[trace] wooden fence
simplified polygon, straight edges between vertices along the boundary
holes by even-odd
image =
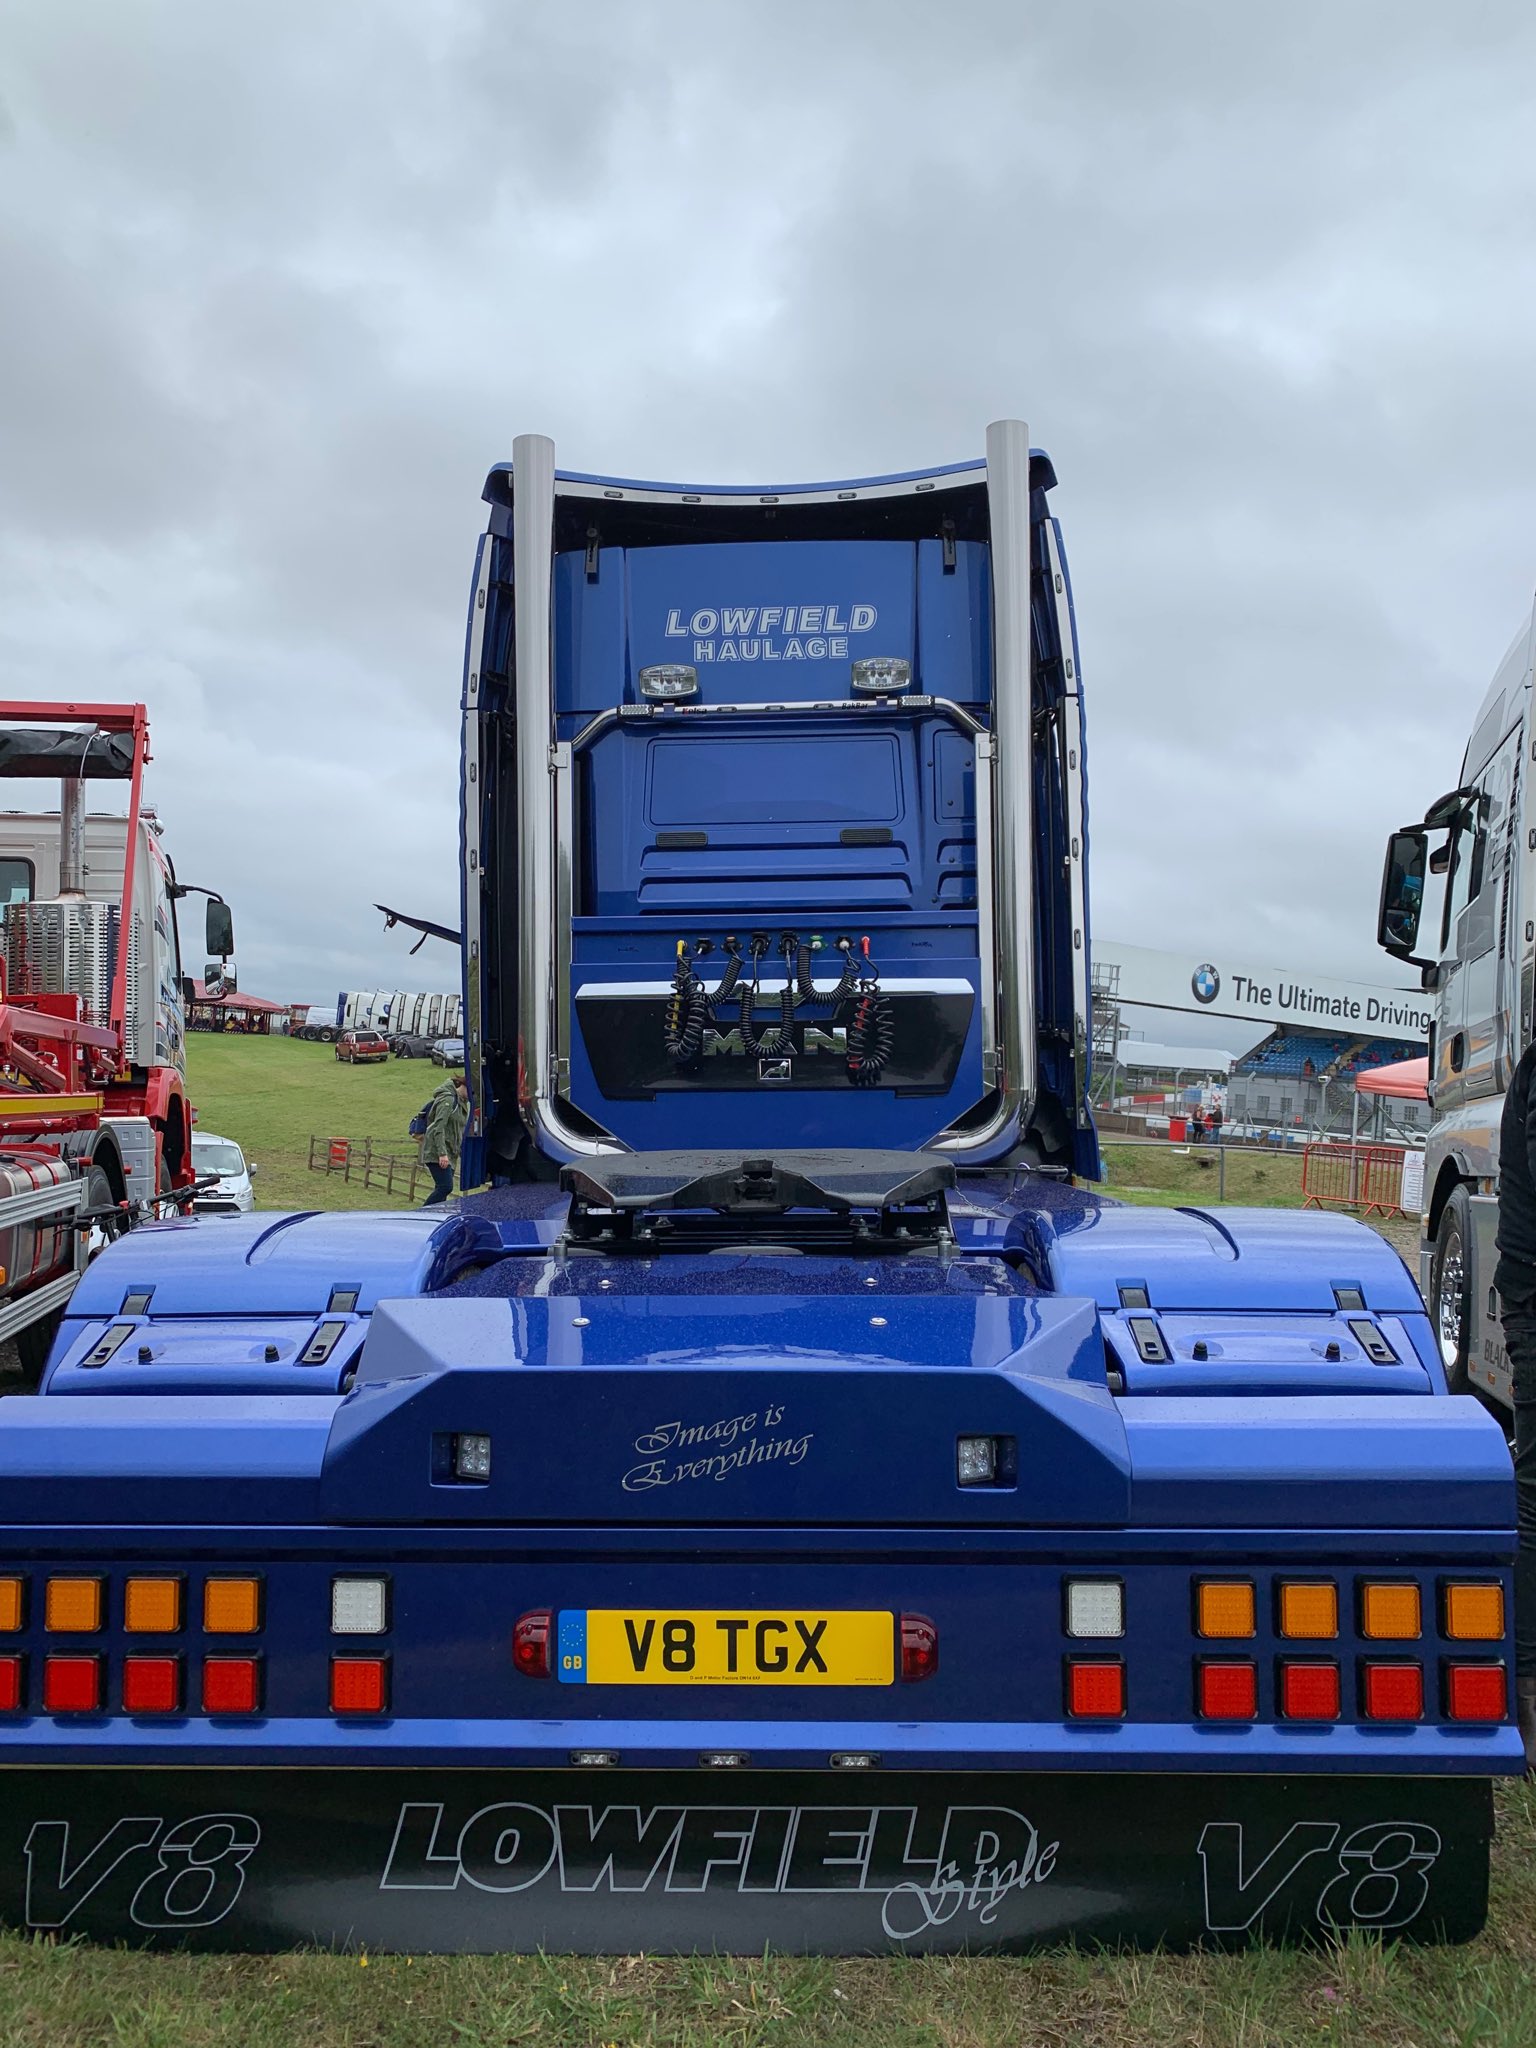
[[[342,1137],[310,1136],[308,1164],[311,1170],[339,1175],[345,1180],[415,1201],[419,1185],[431,1188],[431,1175],[416,1157],[403,1158],[375,1151],[373,1139],[354,1140]]]

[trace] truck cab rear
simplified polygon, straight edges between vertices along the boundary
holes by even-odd
[[[143,1230],[96,1262],[72,1300],[39,1400],[0,1407],[0,1625],[0,1908],[30,1927],[241,1948],[341,1939],[402,1948],[1014,1949],[1063,1938],[1181,1944],[1361,1928],[1460,1939],[1483,1922],[1493,1777],[1521,1767],[1508,1701],[1512,1483],[1500,1431],[1473,1403],[1451,1400],[1423,1306],[1402,1263],[1375,1234],[1335,1217],[1124,1209],[1090,1190],[1083,738],[1078,657],[1049,462],[1006,422],[979,463],[874,481],[722,492],[560,474],[536,437],[492,474],[471,603],[463,698],[466,1182],[492,1181],[446,1216],[265,1216]]]

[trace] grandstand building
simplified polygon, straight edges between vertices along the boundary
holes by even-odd
[[[1282,1025],[1232,1064],[1227,1091],[1228,1126],[1260,1132],[1350,1133],[1355,1121],[1355,1083],[1360,1073],[1418,1056],[1425,1041],[1366,1037],[1348,1033],[1319,1032]],[[1392,1135],[1411,1136],[1427,1131],[1431,1116],[1426,1102],[1393,1101],[1389,1112]]]

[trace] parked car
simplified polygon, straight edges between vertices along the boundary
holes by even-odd
[[[337,1060],[358,1063],[387,1060],[389,1053],[388,1042],[382,1033],[373,1029],[352,1029],[342,1033],[336,1042],[335,1053]]]
[[[402,1033],[394,1036],[390,1041],[390,1048],[395,1058],[426,1058],[431,1056],[433,1041],[424,1034]]]
[[[195,1131],[192,1138],[192,1167],[200,1181],[211,1175],[218,1175],[216,1185],[200,1187],[193,1199],[193,1212],[202,1215],[236,1215],[251,1211],[254,1206],[253,1179],[257,1170],[256,1165],[246,1161],[241,1148],[235,1141],[207,1132]]]
[[[464,1063],[464,1042],[462,1037],[444,1037],[433,1042],[430,1055],[433,1062],[444,1067],[462,1067]]]

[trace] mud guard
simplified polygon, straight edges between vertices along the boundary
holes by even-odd
[[[213,1951],[264,1952],[300,1945],[407,1952],[1020,1953],[1063,1942],[1181,1949],[1316,1940],[1351,1927],[1414,1940],[1466,1941],[1484,1926],[1492,1818],[1491,1790],[1485,1779],[901,1774],[866,1767],[832,1773],[404,1771],[7,1771],[0,1811],[0,1918],[17,1929]]]

